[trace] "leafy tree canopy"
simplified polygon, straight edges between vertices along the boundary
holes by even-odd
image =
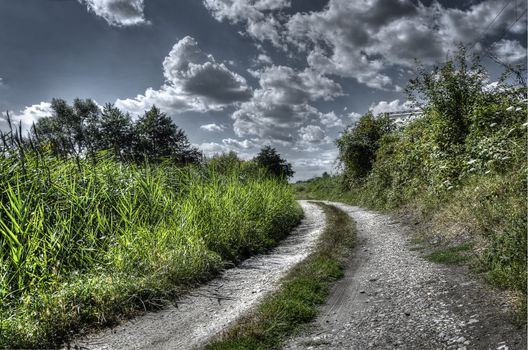
[[[292,177],[294,174],[291,164],[284,159],[277,153],[276,149],[270,146],[266,146],[261,149],[257,156],[253,159],[257,164],[262,167],[268,171],[270,175],[286,179]]]

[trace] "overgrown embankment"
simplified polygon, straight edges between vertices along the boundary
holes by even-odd
[[[54,347],[74,333],[90,327],[108,325],[123,317],[132,315],[146,308],[156,308],[188,287],[211,277],[226,265],[271,247],[298,223],[302,214],[294,200],[292,191],[285,181],[261,175],[255,170],[247,171],[242,166],[224,175],[216,173],[206,166],[179,168],[168,164],[148,165],[123,164],[107,157],[85,160],[77,158],[63,159],[42,151],[35,152],[19,149],[0,153],[0,293],[2,300],[0,307],[0,348]]]
[[[328,176],[297,184],[298,195],[304,198],[322,198],[341,201],[378,209],[404,209],[421,222],[421,233],[432,241],[438,241],[445,247],[469,246],[472,264],[493,283],[516,292],[522,309],[526,310],[527,186],[527,99],[526,88],[504,80],[486,87],[487,75],[476,60],[470,66],[463,51],[457,58],[430,72],[424,72],[409,85],[410,97],[422,103],[423,115],[399,128],[386,116],[365,115],[338,140],[339,156],[344,172],[339,176]]]
[[[279,347],[286,338],[298,331],[301,326],[314,318],[317,313],[318,306],[326,300],[329,288],[332,282],[343,276],[343,270],[346,258],[349,254],[355,238],[355,226],[351,218],[343,211],[334,206],[318,203],[322,206],[327,218],[326,227],[320,238],[315,252],[291,270],[283,279],[280,290],[266,297],[254,313],[242,320],[235,326],[226,332],[221,339],[207,346],[207,349],[274,349]]]

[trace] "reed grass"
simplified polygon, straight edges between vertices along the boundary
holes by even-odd
[[[93,327],[104,326],[144,309],[159,307],[187,287],[209,278],[227,265],[235,263],[251,254],[266,250],[289,232],[298,222],[302,214],[294,199],[292,191],[286,182],[256,174],[250,176],[234,169],[229,175],[220,175],[205,166],[180,168],[167,164],[142,166],[121,163],[102,153],[97,160],[60,159],[45,151],[20,147],[14,149],[4,148],[0,154],[0,295],[0,348],[50,347],[59,345],[74,334]]]

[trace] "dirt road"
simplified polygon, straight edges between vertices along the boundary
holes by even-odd
[[[462,267],[448,267],[429,262],[420,257],[420,253],[411,249],[405,226],[388,216],[337,203],[330,202],[348,213],[357,222],[357,244],[352,258],[349,262],[345,277],[335,285],[328,300],[306,334],[291,340],[285,349],[422,349],[526,349],[526,331],[511,325],[507,307],[496,298],[497,291],[469,277]]]
[[[299,201],[306,215],[299,227],[276,248],[268,254],[256,256],[245,261],[237,267],[225,271],[223,275],[210,283],[199,288],[178,302],[176,307],[170,307],[159,312],[149,313],[144,316],[124,323],[116,328],[75,341],[71,346],[92,349],[188,349],[199,348],[222,330],[257,304],[265,294],[276,288],[279,280],[287,270],[306,257],[312,250],[325,225],[325,215],[318,206],[304,201]]]
[[[333,287],[327,303],[322,307],[319,315],[303,335],[290,340],[285,349],[450,349],[526,349],[526,332],[509,323],[511,319],[507,306],[501,303],[497,291],[469,276],[463,267],[451,267],[435,264],[424,260],[419,252],[413,249],[406,226],[389,216],[337,203],[328,203],[343,209],[357,222],[357,243],[343,278]],[[324,213],[317,205],[301,200],[305,215],[302,224],[278,247],[268,254],[249,259],[239,266],[226,271],[221,277],[202,287],[178,302],[177,306],[137,318],[105,332],[75,341],[76,346],[92,349],[190,349],[199,348],[255,306],[267,292],[276,289],[279,279],[290,268],[309,254],[325,225]]]

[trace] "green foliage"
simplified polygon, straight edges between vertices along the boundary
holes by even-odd
[[[104,325],[148,307],[156,307],[161,300],[173,297],[184,287],[211,277],[226,263],[242,259],[250,254],[268,249],[298,223],[301,215],[290,188],[283,181],[258,175],[241,177],[237,172],[222,175],[205,168],[178,168],[168,163],[141,166],[118,162],[108,155],[98,154],[95,162],[81,158],[61,159],[41,150],[11,149],[0,153],[0,293],[2,300],[0,307],[0,348],[53,347],[76,331],[89,325]]]
[[[199,164],[202,160],[202,155],[196,148],[191,146],[183,130],[177,127],[167,115],[154,106],[143,115],[137,122],[133,123],[129,115],[124,113],[111,104],[107,104],[101,111],[95,102],[89,99],[85,100],[75,99],[72,108],[62,99],[53,99],[51,104],[53,111],[53,115],[39,120],[33,129],[32,141],[37,147],[50,148],[53,153],[64,158],[73,157],[91,157],[93,161],[99,151],[110,150],[116,158],[122,161],[127,161],[156,163],[168,161],[181,165],[188,164]]]
[[[417,215],[427,222],[427,234],[458,240],[467,240],[480,242],[473,248],[478,267],[495,284],[518,291],[526,304],[527,261],[526,256],[527,236],[527,209],[526,202],[528,166],[527,161],[527,87],[512,85],[507,78],[499,81],[495,89],[484,89],[488,78],[477,60],[470,61],[462,50],[453,60],[428,72],[424,71],[410,83],[408,90],[414,100],[422,105],[423,115],[400,128],[376,137],[377,143],[373,157],[372,149],[350,148],[352,135],[365,133],[348,129],[340,141],[340,159],[344,164],[343,174],[330,180],[322,178],[298,185],[305,188],[297,194],[341,200],[380,209],[390,209],[404,206],[417,208]],[[371,167],[358,165],[362,159],[373,159]],[[365,153],[358,157],[350,149]],[[363,181],[354,180],[363,175]]]
[[[292,177],[295,174],[290,163],[289,163],[278,154],[276,150],[270,146],[264,146],[254,159],[254,162],[259,166],[267,170],[269,174],[275,177],[285,179]]]
[[[111,104],[106,104],[101,113],[101,117],[99,123],[99,128],[98,132],[100,135],[99,141],[96,147],[99,150],[112,150],[115,158],[122,161],[132,158],[132,145],[134,141],[133,124],[129,115],[124,113],[113,105]]]
[[[471,245],[466,243],[458,246],[448,248],[435,251],[427,255],[425,258],[429,260],[437,263],[450,264],[460,264],[465,262],[471,258],[463,252],[468,252],[471,248]]]
[[[265,175],[266,169],[261,168],[253,161],[242,161],[235,152],[232,151],[226,154],[219,154],[215,155],[206,161],[207,167],[217,174],[226,175],[235,174],[242,179],[250,177],[261,177]]]
[[[191,146],[182,129],[178,128],[166,114],[161,112],[157,107],[153,106],[150,110],[146,112],[137,122],[134,127],[135,147],[134,151],[136,159],[140,161],[152,163],[159,162],[166,160],[171,160],[179,164],[197,163],[201,156],[200,152]]]
[[[414,79],[410,80],[407,90],[410,100],[425,106],[427,113],[437,112],[444,121],[444,133],[450,143],[463,143],[468,132],[468,117],[482,93],[487,75],[477,58],[471,60],[463,46],[453,59],[440,66],[436,66],[430,72],[420,67],[418,76]]]
[[[343,189],[343,183],[342,176],[323,176],[304,181],[299,181],[292,186],[295,188],[297,198],[302,199],[323,199],[339,201],[345,201],[343,197],[346,193]]]
[[[73,107],[69,106],[64,100],[58,99],[52,99],[51,106],[55,115],[49,117],[41,118],[36,125],[34,131],[37,135],[39,140],[45,144],[49,144],[54,153],[65,157],[71,155],[76,155],[88,149],[92,151],[92,144],[98,135],[89,133],[94,131],[98,110],[98,106],[90,99],[85,100],[75,99]]]
[[[231,349],[274,349],[279,348],[283,341],[297,331],[301,326],[314,318],[317,313],[317,307],[325,301],[331,284],[343,276],[344,263],[354,242],[355,230],[353,222],[347,214],[334,206],[320,204],[324,209],[328,222],[327,228],[323,233],[315,252],[306,259],[294,267],[283,280],[280,290],[266,297],[256,310],[254,314],[244,319],[224,334],[223,338],[205,347],[210,350]]]
[[[365,177],[371,171],[380,140],[384,135],[393,129],[393,125],[388,116],[374,117],[370,111],[359,119],[357,124],[352,127],[347,129],[336,142],[339,152],[339,159],[343,166],[345,175],[352,181],[356,181]]]

